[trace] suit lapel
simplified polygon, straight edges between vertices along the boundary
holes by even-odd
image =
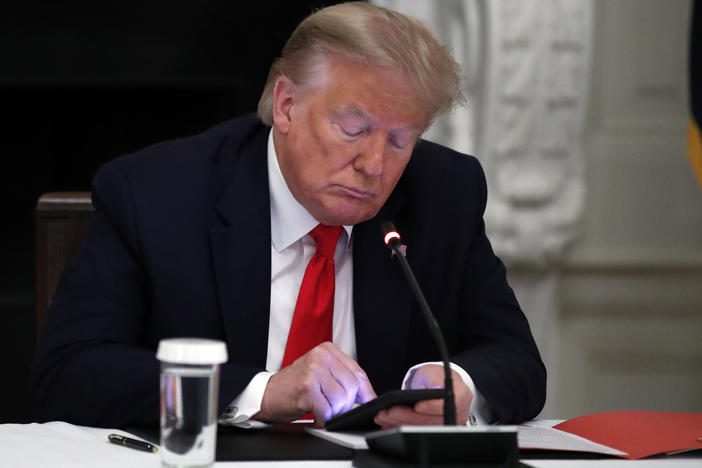
[[[237,364],[264,368],[266,363],[270,302],[271,229],[266,150],[268,132],[262,130],[252,141],[243,148],[232,177],[218,203],[217,210],[224,223],[211,228],[212,255],[230,361]]]
[[[211,228],[212,253],[217,286],[230,360],[238,364],[264,368],[266,361],[270,310],[271,244],[270,207],[267,166],[267,131],[262,131],[247,146],[239,150],[241,154],[231,178],[217,206],[217,210],[224,223]],[[353,227],[353,281],[354,315],[358,361],[378,388],[387,389],[398,386],[396,374],[404,375],[411,313],[413,300],[400,267],[382,241],[379,224],[386,219],[395,220],[405,200],[399,185],[375,218]]]
[[[404,375],[405,370],[411,306],[413,300],[396,259],[392,258],[390,251],[383,242],[380,227],[382,221],[395,219],[404,201],[400,191],[396,190],[389,199],[376,217],[354,227],[353,256],[354,265],[353,278],[354,311],[358,362],[368,374],[377,391],[383,391],[399,386],[397,375]]]

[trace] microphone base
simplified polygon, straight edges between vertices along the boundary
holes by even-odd
[[[442,468],[465,467],[475,468],[500,467],[508,468],[520,466],[516,426],[401,426],[396,428],[366,433],[366,440],[370,451],[356,451],[353,458],[353,466],[360,468],[412,467],[433,467]]]

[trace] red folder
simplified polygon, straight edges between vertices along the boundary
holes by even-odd
[[[696,449],[702,449],[702,413],[659,412],[655,411],[616,411],[586,415],[574,418],[554,426],[555,428],[628,453],[624,458],[637,459],[653,455]]]

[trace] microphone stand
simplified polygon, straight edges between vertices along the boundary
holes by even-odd
[[[370,450],[356,450],[353,456],[353,466],[360,468],[398,467],[425,468],[450,468],[470,466],[493,467],[517,467],[519,463],[516,426],[456,426],[456,410],[451,372],[446,345],[437,322],[405,257],[400,241],[400,236],[390,221],[384,221],[381,225],[384,240],[397,257],[416,297],[438,347],[443,361],[445,374],[444,395],[444,426],[403,426],[371,432],[365,435],[366,441]]]
[[[444,387],[444,409],[443,413],[444,421],[444,425],[448,426],[452,425],[456,425],[456,411],[452,377],[447,348],[438,324],[434,316],[431,312],[430,308],[412,271],[401,248],[400,239],[399,234],[392,236],[388,239],[389,233],[397,233],[392,223],[388,221],[384,221],[381,226],[387,244],[394,253],[399,262],[418,301],[421,309],[438,348],[443,362],[445,376]]]

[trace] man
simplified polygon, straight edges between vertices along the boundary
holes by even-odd
[[[347,3],[320,10],[300,24],[273,65],[259,105],[259,116],[233,120],[195,137],[162,143],[109,163],[98,171],[93,184],[94,215],[91,232],[61,279],[38,351],[35,369],[37,394],[42,417],[93,425],[155,424],[158,414],[158,364],[153,354],[160,338],[194,336],[226,340],[230,359],[221,369],[219,407],[260,421],[289,421],[311,412],[318,424],[401,384],[414,388],[443,386],[443,370],[434,362],[439,355],[400,270],[381,241],[379,223],[388,218],[395,221],[407,246],[407,256],[445,335],[452,361],[458,420],[464,425],[471,415],[490,422],[517,422],[536,416],[545,400],[545,371],[527,323],[505,279],[505,271],[485,236],[482,215],[486,201],[485,178],[476,160],[418,138],[435,117],[461,96],[457,66],[448,53],[419,22],[394,12],[361,3]],[[379,412],[375,421],[382,426],[442,423],[443,403],[434,400]]]

